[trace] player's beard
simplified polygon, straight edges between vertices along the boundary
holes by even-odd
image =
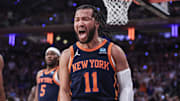
[[[86,44],[93,40],[93,38],[95,34],[95,25],[92,29],[92,30],[89,31],[88,38],[84,43],[84,41],[80,41],[78,37],[78,35],[76,35],[76,36],[80,42],[80,43],[85,44]]]

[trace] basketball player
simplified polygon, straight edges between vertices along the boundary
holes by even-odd
[[[58,63],[60,55],[60,53],[58,49],[54,47],[50,47],[46,50],[45,54],[45,58],[46,68],[39,71],[36,78],[37,80],[36,93],[36,97],[35,101],[56,101],[58,100],[59,86],[60,85],[58,79],[57,73]]]
[[[76,9],[74,20],[74,29],[78,37],[78,41],[63,52],[60,61],[60,80],[61,84],[60,89],[60,95],[61,101],[115,101],[119,100],[120,101],[133,101],[133,88],[131,76],[131,72],[127,60],[123,51],[119,46],[100,37],[99,36],[98,30],[101,24],[99,17],[99,12],[94,6],[88,5],[82,5]],[[117,86],[121,87],[120,88],[120,94],[117,90]]]
[[[4,67],[4,63],[3,58],[0,54],[0,101],[5,101],[5,94],[3,84],[3,77],[2,72]]]

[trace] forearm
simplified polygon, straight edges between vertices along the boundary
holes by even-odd
[[[134,96],[132,87],[128,87],[126,88],[122,88],[121,93],[120,91],[120,96],[119,101],[134,101],[133,98],[133,94]]]
[[[5,101],[6,100],[4,90],[3,83],[2,72],[0,70],[0,101]]]
[[[127,69],[126,69],[117,73],[118,79],[118,81],[120,85],[120,96],[119,101],[134,101],[134,97],[133,86],[131,76],[131,72],[129,68]]]

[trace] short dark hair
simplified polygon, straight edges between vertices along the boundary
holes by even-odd
[[[93,16],[98,23],[99,21],[100,26],[99,31],[100,33],[105,24],[105,20],[106,20],[103,16],[102,12],[99,10],[98,9],[98,8],[92,5],[86,4],[84,4],[76,8],[76,12],[77,11],[81,9],[92,9],[93,11],[92,18]]]
[[[100,11],[96,9],[98,8],[92,5],[86,4],[83,5],[82,5],[76,8],[76,12],[77,11],[81,9],[92,9],[93,11],[92,17],[94,17],[96,21],[100,22],[99,21],[99,18],[100,14],[99,13]]]

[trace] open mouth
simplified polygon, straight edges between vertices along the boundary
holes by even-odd
[[[87,31],[82,30],[84,31],[79,31],[79,34],[83,34]]]
[[[79,30],[79,35],[78,35],[80,40],[82,40],[86,39],[87,35],[86,31],[84,30]]]

